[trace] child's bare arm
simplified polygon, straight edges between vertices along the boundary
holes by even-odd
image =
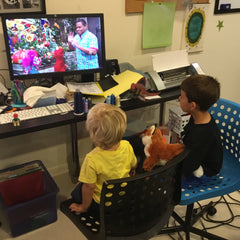
[[[92,201],[94,189],[95,189],[95,184],[92,184],[84,183],[82,187],[82,204],[78,204],[74,203],[69,206],[69,208],[72,210],[70,211],[81,212],[86,212],[88,209]]]
[[[134,176],[135,174],[135,170],[137,167],[137,165],[133,166],[135,167],[132,167],[129,173],[130,176]]]

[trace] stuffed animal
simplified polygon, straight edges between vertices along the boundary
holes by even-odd
[[[64,62],[64,52],[62,47],[57,47],[54,52],[54,57],[56,60],[54,67],[54,71],[57,72],[62,71],[66,71],[66,66]]]
[[[155,127],[156,126],[151,126],[145,133],[143,137],[142,136],[142,141],[145,146],[144,149],[145,154],[147,158],[144,161],[143,166],[144,170],[149,171],[153,169],[156,164],[164,165],[170,160],[177,155],[181,153],[184,149],[184,145],[179,143],[171,144],[166,143],[166,142],[162,135],[161,130]]]

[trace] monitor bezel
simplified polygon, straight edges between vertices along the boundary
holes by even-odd
[[[19,13],[15,14],[1,15],[2,21],[3,30],[4,38],[4,42],[6,50],[7,59],[10,78],[11,81],[17,79],[21,80],[30,79],[59,78],[58,77],[62,79],[64,76],[75,75],[85,75],[104,72],[106,64],[106,55],[105,40],[104,17],[104,13],[90,13],[68,14],[31,14],[33,13],[25,14],[20,14]],[[22,19],[31,18],[80,18],[83,17],[99,17],[101,26],[101,39],[102,61],[102,67],[92,69],[76,70],[57,72],[52,72],[32,74],[28,74],[14,75],[13,67],[12,62],[12,57],[10,51],[10,46],[8,40],[6,21],[8,19],[19,19],[24,18]]]

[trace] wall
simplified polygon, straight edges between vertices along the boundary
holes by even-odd
[[[142,14],[125,14],[125,0],[91,0],[85,1],[73,0],[69,1],[59,0],[46,0],[47,14],[74,13],[84,13],[103,12],[105,21],[106,58],[116,58],[121,62],[129,62],[138,69],[144,71],[152,70],[151,55],[162,51],[177,50],[181,48],[181,43],[185,13],[184,11],[176,11],[173,33],[173,43],[171,47],[142,50],[141,45],[142,21]],[[198,62],[205,72],[218,78],[222,86],[221,96],[240,103],[240,95],[238,91],[240,85],[238,77],[239,76],[240,48],[240,31],[238,25],[240,17],[240,13],[229,14],[213,15],[214,1],[210,0],[209,9],[206,21],[204,48],[203,52],[189,54],[190,62]],[[68,150],[70,142],[69,126],[66,126],[11,138],[0,140],[0,169],[10,165],[40,158],[53,174],[58,173],[67,169],[66,160],[68,157]],[[87,134],[84,129],[84,123],[80,123],[79,133],[80,161],[91,148],[91,144]],[[2,31],[0,25],[0,69],[7,69],[7,64]],[[217,26],[219,20],[223,21],[224,26],[219,32]],[[0,70],[0,72],[6,79],[10,79],[6,70]]]

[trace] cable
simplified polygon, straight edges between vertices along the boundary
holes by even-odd
[[[226,195],[230,198],[230,199],[239,203],[240,203],[240,201],[234,198],[229,194]],[[240,193],[240,190],[237,191]]]
[[[6,82],[6,80],[2,74],[0,72],[0,75],[3,81],[4,86],[8,89],[9,92],[11,89],[12,88],[8,88]],[[9,69],[0,69],[0,71],[9,71]]]
[[[227,225],[234,228],[240,229],[240,227],[235,225],[231,224],[235,219],[240,217],[240,215],[234,215],[234,214],[230,206],[233,205],[239,206],[240,205],[240,201],[227,194],[228,197],[235,202],[228,202],[224,196],[220,197],[221,198],[217,201],[213,203],[213,207],[214,207],[219,204],[224,204],[226,205],[228,209],[231,217],[225,220],[214,220],[209,216],[212,216],[208,213],[202,216],[202,219],[207,222],[214,223],[215,225],[211,227],[205,227],[205,226],[201,219],[200,220],[203,227],[203,230],[208,231],[206,230],[212,229],[225,225]],[[205,205],[203,206],[198,202],[197,202],[201,210],[203,209]]]
[[[0,73],[0,75],[3,81],[4,86],[7,88],[6,81],[3,75]]]

